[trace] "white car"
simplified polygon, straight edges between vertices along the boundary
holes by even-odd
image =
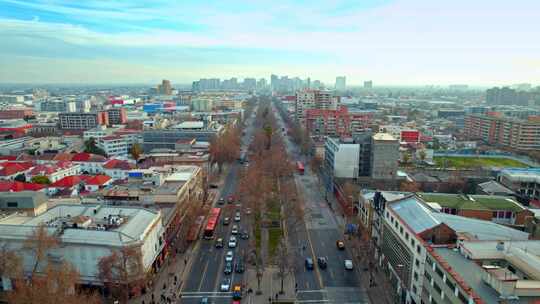
[[[234,235],[238,234],[238,227],[237,225],[233,225],[231,233]]]
[[[353,270],[353,264],[352,260],[346,260],[344,261],[345,269],[348,270]]]
[[[236,212],[234,219],[235,222],[240,222],[241,218],[240,212]]]
[[[222,282],[220,286],[220,290],[223,292],[225,292],[229,291],[231,283],[231,279],[229,278],[225,278]]]
[[[234,255],[233,251],[229,251],[226,253],[225,260],[227,262],[232,262],[233,260]]]
[[[237,241],[235,236],[231,236],[229,240],[228,247],[231,248],[235,248],[237,244]]]

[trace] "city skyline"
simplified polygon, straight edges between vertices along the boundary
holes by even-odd
[[[193,2],[180,4],[166,1],[107,2],[95,1],[74,4],[67,1],[28,1],[9,0],[0,2],[0,38],[4,43],[0,56],[0,83],[151,83],[170,78],[173,83],[187,84],[200,78],[261,77],[267,78],[273,73],[294,77],[319,79],[328,84],[334,83],[336,76],[345,75],[350,86],[361,86],[364,80],[372,80],[379,85],[410,85],[466,83],[472,85],[509,85],[521,82],[537,84],[540,80],[539,42],[531,38],[540,27],[540,3],[533,1],[520,1],[520,5],[503,2],[476,1],[471,3],[462,0],[443,3],[433,3],[422,0],[405,1],[395,0],[370,1],[360,4],[350,1],[312,3],[280,1],[254,3],[239,1],[203,5]]]

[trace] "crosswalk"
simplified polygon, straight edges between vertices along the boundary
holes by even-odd
[[[211,298],[231,298],[232,294],[232,292],[182,292],[180,296],[182,298],[200,298],[204,297]]]

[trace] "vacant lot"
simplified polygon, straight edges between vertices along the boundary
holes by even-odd
[[[462,168],[489,167],[527,167],[527,165],[518,161],[512,159],[498,158],[487,158],[465,157],[451,157],[441,156],[439,157],[434,157],[434,161],[437,167],[454,168]]]

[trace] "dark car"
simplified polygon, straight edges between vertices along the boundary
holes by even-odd
[[[218,200],[218,204],[221,205],[223,205],[225,203],[225,199],[222,197]]]
[[[235,201],[233,196],[231,196],[233,195],[229,196],[227,201],[228,201],[229,204],[231,204]]]
[[[225,265],[224,272],[224,274],[228,274],[227,275],[232,273],[232,264],[231,262],[227,262]]]
[[[249,235],[247,231],[248,230],[243,230],[240,236],[241,238],[245,240],[248,239],[249,239]]]
[[[306,269],[311,270],[315,269],[314,268],[314,266],[313,259],[309,257],[308,256],[305,260],[305,265]]]
[[[230,218],[229,217],[225,217],[223,220],[223,225],[229,225],[230,221]]]
[[[327,267],[327,259],[324,257],[318,257],[317,260],[319,268],[324,269],[328,268]]]
[[[222,238],[218,238],[215,243],[215,248],[223,248],[223,240]]]
[[[245,267],[242,259],[240,258],[239,258],[235,266],[235,271],[238,273],[243,273],[245,269]]]

